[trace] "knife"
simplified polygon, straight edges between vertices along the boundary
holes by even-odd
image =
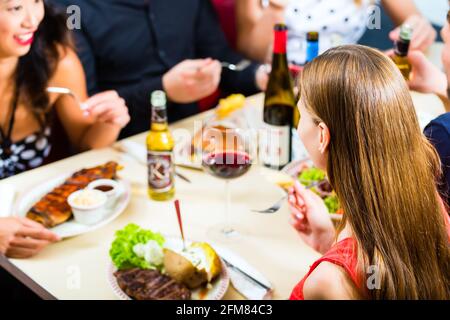
[[[232,264],[228,261],[222,257],[221,257],[224,262],[227,266],[227,267],[232,269],[236,271],[256,284],[266,290],[270,292],[271,288],[264,284],[247,273],[241,269],[236,266]]]

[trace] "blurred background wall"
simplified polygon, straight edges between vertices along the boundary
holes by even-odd
[[[417,6],[422,12],[431,22],[437,26],[442,26],[446,20],[446,16],[445,12],[449,9],[449,5],[448,0],[415,0]]]

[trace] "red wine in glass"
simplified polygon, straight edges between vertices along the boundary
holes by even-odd
[[[217,152],[212,152],[206,155],[203,159],[203,165],[210,174],[223,179],[232,179],[237,178],[243,175],[248,172],[251,166],[251,159],[249,155],[245,152],[237,151],[221,151]]]

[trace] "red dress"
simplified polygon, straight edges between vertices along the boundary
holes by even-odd
[[[317,267],[321,262],[326,261],[342,267],[349,276],[356,287],[361,292],[365,291],[362,280],[358,275],[357,268],[357,242],[352,238],[347,238],[337,243],[323,256],[313,264],[305,277],[296,285],[291,294],[290,300],[304,300],[303,289],[304,283],[308,277]],[[447,232],[450,242],[450,218],[442,203],[442,205]]]
[[[337,243],[324,255],[311,266],[309,271],[305,277],[298,283],[291,293],[290,300],[304,300],[303,291],[304,283],[308,277],[316,268],[321,262],[326,261],[337,265],[343,268],[350,277],[352,281],[357,288],[361,288],[361,282],[356,271],[357,267],[357,246],[356,241],[352,238],[347,238]]]

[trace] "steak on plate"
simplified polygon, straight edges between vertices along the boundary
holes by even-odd
[[[119,287],[130,297],[137,300],[189,300],[191,297],[191,291],[184,285],[179,283],[167,276],[162,274],[156,270],[146,270],[135,268],[132,269],[116,271],[114,274],[117,280]]]

